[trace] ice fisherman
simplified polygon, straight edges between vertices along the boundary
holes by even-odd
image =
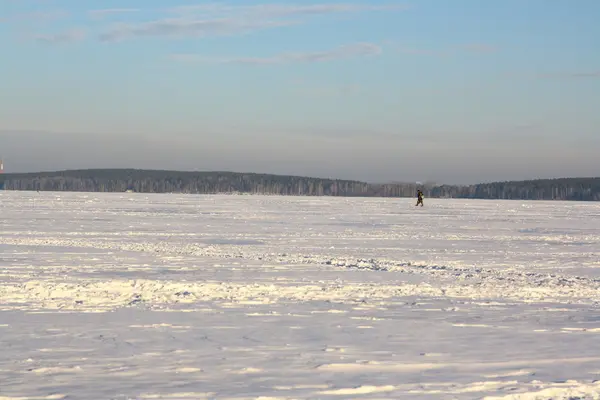
[[[418,190],[417,193],[417,201],[416,206],[421,205],[422,208],[423,206],[423,192],[420,190]]]

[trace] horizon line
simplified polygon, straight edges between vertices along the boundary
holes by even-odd
[[[29,175],[42,174],[63,173],[81,171],[127,171],[152,172],[166,172],[191,174],[198,173],[217,173],[257,175],[264,175],[311,179],[316,179],[362,183],[372,185],[408,185],[440,187],[445,186],[465,187],[499,183],[522,182],[544,181],[565,180],[590,179],[600,179],[600,176],[583,176],[544,178],[538,178],[515,180],[484,181],[470,184],[457,184],[439,183],[428,181],[417,181],[413,182],[401,181],[375,182],[356,179],[347,179],[331,177],[323,177],[304,175],[276,173],[223,170],[188,170],[166,169],[137,168],[131,167],[111,167],[109,168],[78,168],[55,170],[43,170],[32,172],[3,172],[1,176],[14,175]]]

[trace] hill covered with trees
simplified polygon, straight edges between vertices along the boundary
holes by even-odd
[[[401,183],[377,184],[358,181],[268,174],[225,172],[200,172],[124,169],[88,169],[33,173],[4,174],[0,178],[0,186],[7,190],[73,191],[94,192],[124,192],[129,190],[137,192],[154,193],[194,193],[199,194],[238,193],[285,195],[326,196],[401,197],[414,197],[418,188],[422,189],[427,197],[493,199],[559,200],[600,201],[600,178],[567,178],[487,183],[463,186],[453,185],[418,185],[414,183]]]

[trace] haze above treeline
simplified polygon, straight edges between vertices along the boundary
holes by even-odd
[[[320,196],[385,197],[414,197],[417,189],[422,189],[427,197],[442,198],[511,199],[534,200],[563,200],[600,201],[600,177],[584,177],[495,182],[470,185],[450,185],[430,183],[370,183],[353,180],[330,179],[287,175],[210,171],[205,172],[128,169],[86,169],[30,173],[14,173],[4,174],[0,179],[4,190],[70,191],[89,192],[123,192],[213,194],[219,193],[242,194]]]

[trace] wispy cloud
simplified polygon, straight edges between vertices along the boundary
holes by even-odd
[[[367,5],[342,3],[303,5],[267,4],[240,6],[232,6],[212,3],[208,4],[175,7],[168,10],[174,17],[139,23],[117,25],[100,35],[100,41],[116,41],[144,37],[170,37],[175,38],[213,36],[224,36],[236,34],[243,34],[259,30],[295,25],[304,22],[303,17],[315,17],[321,15],[373,11],[395,10],[407,8],[403,5]]]
[[[434,50],[419,48],[400,46],[401,47],[397,47],[397,52],[398,51],[405,54],[420,55],[432,55],[430,56],[439,55],[446,55],[449,53],[446,51]]]
[[[63,10],[51,10],[47,11],[39,11],[27,13],[16,14],[11,16],[5,17],[0,17],[0,23],[18,22],[35,21],[49,21],[56,20],[68,17],[71,14],[67,11]]]
[[[207,57],[195,54],[173,54],[170,58],[184,62],[194,62],[207,63],[230,64],[265,65],[293,63],[311,63],[324,62],[358,57],[373,56],[381,54],[382,50],[380,46],[370,43],[354,43],[356,44],[346,45],[325,51],[311,52],[284,53],[270,57],[244,57],[222,58]]]
[[[363,95],[368,94],[367,88],[357,84],[327,85],[316,85],[313,83],[300,80],[302,81],[294,82],[291,88],[293,93],[316,98],[331,97],[345,97],[357,95]]]
[[[101,18],[106,17],[112,15],[131,13],[138,12],[142,10],[135,8],[110,8],[108,9],[100,9],[92,10],[88,11],[88,15],[94,18]]]
[[[569,79],[600,78],[600,69],[598,70],[585,71],[573,72],[551,73],[539,75],[543,78],[551,79],[553,78],[560,79],[562,78]]]
[[[570,76],[574,78],[600,78],[600,70],[595,70],[597,71],[585,72],[579,72],[571,73]]]
[[[241,6],[228,6],[215,3],[209,4],[182,6],[171,8],[171,12],[182,14],[196,13],[216,15],[234,14],[241,15],[248,15],[268,17],[290,17],[306,15],[319,15],[339,13],[374,11],[400,10],[409,8],[406,4],[371,5],[344,3],[331,3],[302,5],[288,4],[264,4]]]
[[[564,71],[560,72],[556,71],[552,72],[524,71],[517,71],[507,72],[501,75],[503,78],[516,79],[524,79],[528,80],[533,79],[556,80],[575,80],[596,79],[600,78],[600,69],[591,69],[587,71]]]
[[[467,44],[459,48],[460,50],[464,50],[469,52],[482,53],[492,53],[498,51],[498,48],[494,46],[488,44],[482,43],[470,43],[472,44]]]
[[[401,45],[397,45],[396,48],[399,52],[406,54],[434,56],[449,56],[464,52],[477,53],[493,53],[498,51],[497,47],[488,44],[478,43],[453,46],[440,49],[428,49],[409,47]]]
[[[37,42],[48,44],[58,44],[71,43],[83,40],[86,35],[85,31],[81,29],[75,29],[67,31],[61,32],[55,34],[51,34],[35,35],[34,38]]]
[[[149,37],[170,37],[175,38],[190,37],[225,36],[244,33],[264,29],[285,26],[293,23],[288,21],[250,20],[241,20],[228,18],[218,19],[192,20],[180,18],[167,19],[138,24],[124,24],[114,27],[110,30],[100,35],[100,40],[105,42],[118,41],[132,38]]]

